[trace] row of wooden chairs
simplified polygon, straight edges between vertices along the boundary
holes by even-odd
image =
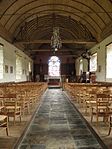
[[[0,85],[0,128],[6,128],[6,132],[8,136],[8,123],[11,116],[13,119],[13,124],[15,124],[16,120],[16,118],[19,118],[21,123],[21,119],[22,115],[25,115],[26,111],[29,115],[31,109],[39,102],[40,97],[45,90],[46,90],[47,86],[47,84],[45,83],[31,83],[33,82],[29,83],[13,84],[13,83],[5,85],[4,84]]]
[[[2,128],[6,129],[6,133],[8,137],[9,134],[8,127],[8,116],[4,115],[0,115],[0,128]]]
[[[74,99],[79,103],[81,107],[83,107],[86,113],[89,112],[90,118],[91,118],[91,122],[93,122],[93,117],[96,116],[96,124],[98,127],[99,123],[99,117],[101,117],[103,118],[103,122],[107,123],[107,127],[109,123],[109,133],[107,134],[110,134],[112,123],[112,99],[110,90],[105,90],[107,89],[103,86],[102,88],[97,88],[97,86],[96,86],[93,88],[89,87],[88,89],[87,87],[83,85],[83,86],[75,84],[76,85],[71,84],[67,83],[69,84],[65,84],[65,88],[70,96],[71,96],[73,100]]]
[[[108,134],[109,136],[111,131],[112,125],[112,115],[110,116],[109,125],[109,130]]]

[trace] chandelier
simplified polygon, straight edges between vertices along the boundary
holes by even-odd
[[[59,35],[59,27],[53,27],[53,34],[51,38],[51,47],[54,52],[57,51],[58,51],[58,48],[59,50],[62,46],[62,42],[61,39]]]
[[[91,52],[87,50],[85,51],[87,52],[84,52],[80,55],[85,59],[90,59],[91,55]]]

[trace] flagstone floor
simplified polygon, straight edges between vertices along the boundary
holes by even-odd
[[[61,89],[48,89],[45,93],[42,98],[42,101],[40,106],[35,113],[35,114],[24,136],[19,141],[17,149],[104,149],[108,148],[106,146],[91,127],[88,123],[73,105],[68,99],[68,98]]]

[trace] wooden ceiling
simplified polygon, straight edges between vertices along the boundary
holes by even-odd
[[[80,55],[95,44],[103,39],[112,33],[112,0],[0,0],[0,34],[5,38],[14,44],[18,46],[19,45],[23,51],[33,57],[36,55],[38,56],[41,53],[46,53],[51,54],[50,42],[54,26],[59,27],[60,31],[60,37],[62,40],[62,49],[58,53],[60,52],[66,55],[72,55],[75,57],[81,56]]]

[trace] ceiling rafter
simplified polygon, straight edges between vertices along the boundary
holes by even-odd
[[[87,40],[89,41],[85,40],[86,41],[82,40],[83,41],[79,40],[62,40],[62,43],[69,43],[78,44],[82,44],[91,43],[89,44],[94,43],[96,43],[96,41],[91,41]],[[21,43],[25,44],[36,43],[50,43],[51,41],[52,40],[48,40],[40,39],[42,40],[38,40],[26,41],[15,41],[15,43]]]
[[[34,27],[31,28],[34,30],[32,30],[30,35],[29,35],[32,40],[32,36],[36,36],[37,33],[39,39],[40,35],[39,34],[43,35],[44,36],[45,36],[44,33],[47,35],[47,31],[49,35],[50,30],[48,29],[51,29],[51,34],[52,32],[52,28],[50,26],[46,25],[45,26],[40,26],[37,31],[37,28],[36,30],[32,28]],[[64,27],[65,26],[60,26],[60,28],[61,28],[68,32],[72,35],[72,36],[74,39],[76,35],[74,35],[74,33],[70,30]],[[20,31],[17,36],[18,38],[20,33],[21,35],[21,33]],[[28,32],[29,32],[29,31],[28,30]],[[77,38],[78,38],[78,37],[77,36]]]
[[[101,4],[99,4],[99,2],[95,0],[93,0],[105,13],[107,15],[112,22],[112,17],[108,14],[104,8],[104,7],[101,6]]]
[[[72,22],[68,24],[67,19],[66,21],[67,18],[61,16],[57,16],[56,19],[57,23],[56,24],[57,26],[61,26],[62,24],[63,28],[66,28],[63,26],[67,26],[65,27],[68,28],[68,30],[71,30],[74,34],[75,35],[77,36],[78,31],[82,37],[84,32],[85,35],[84,29],[85,30],[86,30],[86,34],[88,34],[89,33],[90,35],[90,32],[85,29],[87,28],[84,28],[84,26],[80,24],[80,23],[73,20],[70,21]],[[29,36],[32,36],[29,34],[33,34],[32,33],[31,29],[32,31],[32,28],[35,32],[37,30],[38,32],[38,28],[40,31],[40,28],[43,28],[48,26],[46,25],[51,26],[52,26],[52,20],[51,22],[50,18],[46,17],[47,18],[42,18],[40,19],[44,19],[43,25],[42,22],[41,24],[40,22],[38,27],[35,26],[37,25],[36,20],[33,20],[28,23],[30,25],[26,25],[28,26],[28,30]],[[60,23],[60,19],[62,23],[63,21],[63,23],[64,24]],[[71,24],[72,28],[69,28]],[[45,24],[44,22],[49,22]],[[41,21],[42,20],[38,21],[41,22]],[[82,36],[81,34],[82,31]],[[30,32],[31,30],[31,33]]]
[[[42,40],[44,36],[47,37],[48,37],[50,31],[47,29],[45,35],[44,35],[43,31],[41,35],[42,35],[41,38]],[[68,39],[68,34],[65,34],[62,33],[62,35],[64,35],[65,39]],[[43,47],[41,46],[46,44],[43,43],[41,44],[39,44],[38,48]],[[80,46],[78,45],[80,44],[73,44],[73,49],[75,45],[76,48],[76,45]],[[62,44],[62,47],[65,47],[65,44]],[[81,47],[84,45],[86,44],[81,44]],[[52,30],[51,32],[51,37],[52,35]],[[63,37],[62,38],[64,41]],[[69,39],[70,41],[70,36]],[[36,46],[37,48],[37,43]],[[65,33],[65,31],[63,32]],[[69,45],[71,45],[70,43]],[[74,38],[74,40],[75,40],[75,39]],[[50,44],[49,43],[49,45],[50,45]]]
[[[0,22],[9,33],[13,39],[13,43],[16,45],[23,45],[23,51],[27,53],[30,52],[29,54],[39,54],[44,51],[48,54],[53,52],[49,52],[51,39],[53,26],[58,26],[60,29],[60,37],[62,41],[63,46],[61,51],[56,52],[61,55],[67,55],[75,55],[75,57],[79,56],[86,50],[91,48],[98,41],[102,40],[104,36],[103,33],[104,29],[108,26],[108,24],[112,22],[112,15],[111,8],[112,0],[102,1],[103,0],[96,1],[98,0],[69,0],[68,4],[66,0],[61,1],[59,0],[54,1],[50,0],[49,1],[43,0],[23,0],[23,2],[20,0],[12,0],[8,1],[8,5],[3,1],[0,3],[2,7],[1,11]]]
[[[101,17],[93,8],[95,7],[90,7],[86,4],[83,3],[76,0],[71,0],[76,2],[79,3],[80,3],[88,8],[92,10],[92,12],[94,12],[102,21],[106,26],[104,19],[103,21],[103,17],[102,19]]]
[[[70,30],[66,27],[62,25],[61,25],[58,27],[62,30],[64,30],[65,34],[63,36],[67,35],[66,34],[66,32],[70,34],[72,38],[74,38],[75,39],[79,37],[75,34],[73,34],[75,33],[71,31],[73,30]],[[50,30],[52,35],[52,32],[53,28],[48,26],[49,27],[46,26],[42,28],[40,26],[40,30],[42,33],[43,36],[47,36],[47,32],[48,34],[49,36]],[[33,35],[34,38],[35,35],[39,35],[38,37],[40,37],[40,35],[38,34],[42,34],[39,32],[39,28],[38,30],[35,31],[35,30],[32,31],[31,40]],[[44,33],[45,33],[45,34],[44,35]],[[61,34],[61,36],[62,36],[62,35]]]
[[[95,32],[96,33],[97,33],[96,28],[95,30],[94,26],[91,25],[88,21],[83,18],[82,18],[85,22],[91,26],[91,27]],[[16,28],[14,32],[17,32],[16,31],[19,27],[20,25],[21,27],[21,21],[18,26]],[[77,15],[72,13],[72,15],[74,15],[81,18],[81,17]],[[63,12],[66,12],[68,14],[71,12],[65,11]],[[29,18],[27,18],[23,20],[23,22],[28,19]],[[45,10],[44,11],[45,13]],[[52,11],[52,10],[51,9],[51,11]],[[63,11],[63,10],[62,9],[62,11]],[[13,25],[14,25],[14,24],[13,23]],[[15,34],[16,33],[14,33],[14,34]]]
[[[47,51],[51,51],[50,47],[49,49],[31,49],[27,51],[35,52],[38,51],[42,52]],[[74,51],[74,49],[66,48],[67,49],[63,48],[58,51],[64,51],[62,52],[69,51]],[[77,47],[78,50],[83,51],[82,49]]]
[[[51,5],[61,6],[69,8],[72,8],[73,10],[77,10],[84,14],[85,14],[98,26],[101,31],[102,29],[95,19],[91,17],[88,13],[84,12],[84,11],[74,7],[75,6],[71,6],[66,4],[42,4],[44,5],[36,6],[34,7],[29,9],[26,11],[23,12],[25,13],[19,14],[18,20],[19,19],[22,17],[23,17],[23,15],[28,13],[30,11],[36,8],[41,8],[45,6],[53,6]],[[11,18],[10,16],[10,19],[9,19],[6,21],[4,26],[6,26],[9,21]],[[14,14],[11,15],[14,16]],[[16,13],[15,15],[17,15]],[[78,12],[77,11],[77,13],[78,13]],[[16,24],[16,21],[15,22]]]
[[[67,21],[66,22],[66,17],[59,16],[58,15],[56,20],[57,22],[56,26],[57,25],[61,28],[62,28],[68,32],[70,32],[70,33],[74,35],[72,36],[77,36],[78,39],[79,37],[79,36],[83,38],[92,39],[90,38],[94,39],[93,38],[90,32],[85,29],[87,28],[84,28],[84,26],[78,22],[77,22],[73,20],[71,20],[71,24],[72,28],[68,28],[70,27]],[[25,28],[23,34],[24,36],[27,32],[28,34],[25,36],[30,37],[34,34],[34,36],[37,36],[37,34],[39,38],[39,35],[40,32],[43,36],[44,34],[44,32],[42,30],[47,27],[47,31],[48,29],[48,25],[51,29],[52,27],[52,21],[48,19],[50,19],[50,18],[46,16],[45,18],[41,18],[42,20],[39,20],[39,25],[40,26],[36,27],[36,20],[33,20],[28,23],[27,22],[27,27],[28,31],[26,32]],[[44,19],[43,24],[40,22]],[[20,31],[18,35],[17,34],[18,38],[20,33],[21,35],[21,33]],[[46,25],[44,22],[47,22]],[[63,22],[63,24],[61,23],[59,22]],[[38,34],[38,29],[39,31],[39,33]],[[40,31],[41,29],[41,32]],[[46,30],[45,31],[46,33]]]
[[[112,3],[112,0],[109,0],[110,3]]]
[[[4,11],[0,16],[0,19],[6,14],[7,10],[11,8],[13,5],[14,4],[18,1],[16,0],[10,4]]]
[[[82,2],[75,0],[71,0],[71,2],[73,2],[83,5],[89,9],[94,13],[100,18],[105,25],[104,19],[103,21],[103,17],[102,19],[101,16],[94,11],[96,10],[92,9],[95,7],[89,7],[87,4],[86,2],[86,4]],[[20,7],[14,12],[13,11],[12,17],[14,15],[20,10],[24,7],[29,5],[37,1],[40,1],[38,0],[34,0],[30,2],[28,2]],[[10,7],[8,7],[2,16],[2,18],[4,14],[5,16],[5,14],[9,8],[14,5],[16,1],[11,5],[10,6]],[[53,4],[54,4],[54,3],[53,2]]]

